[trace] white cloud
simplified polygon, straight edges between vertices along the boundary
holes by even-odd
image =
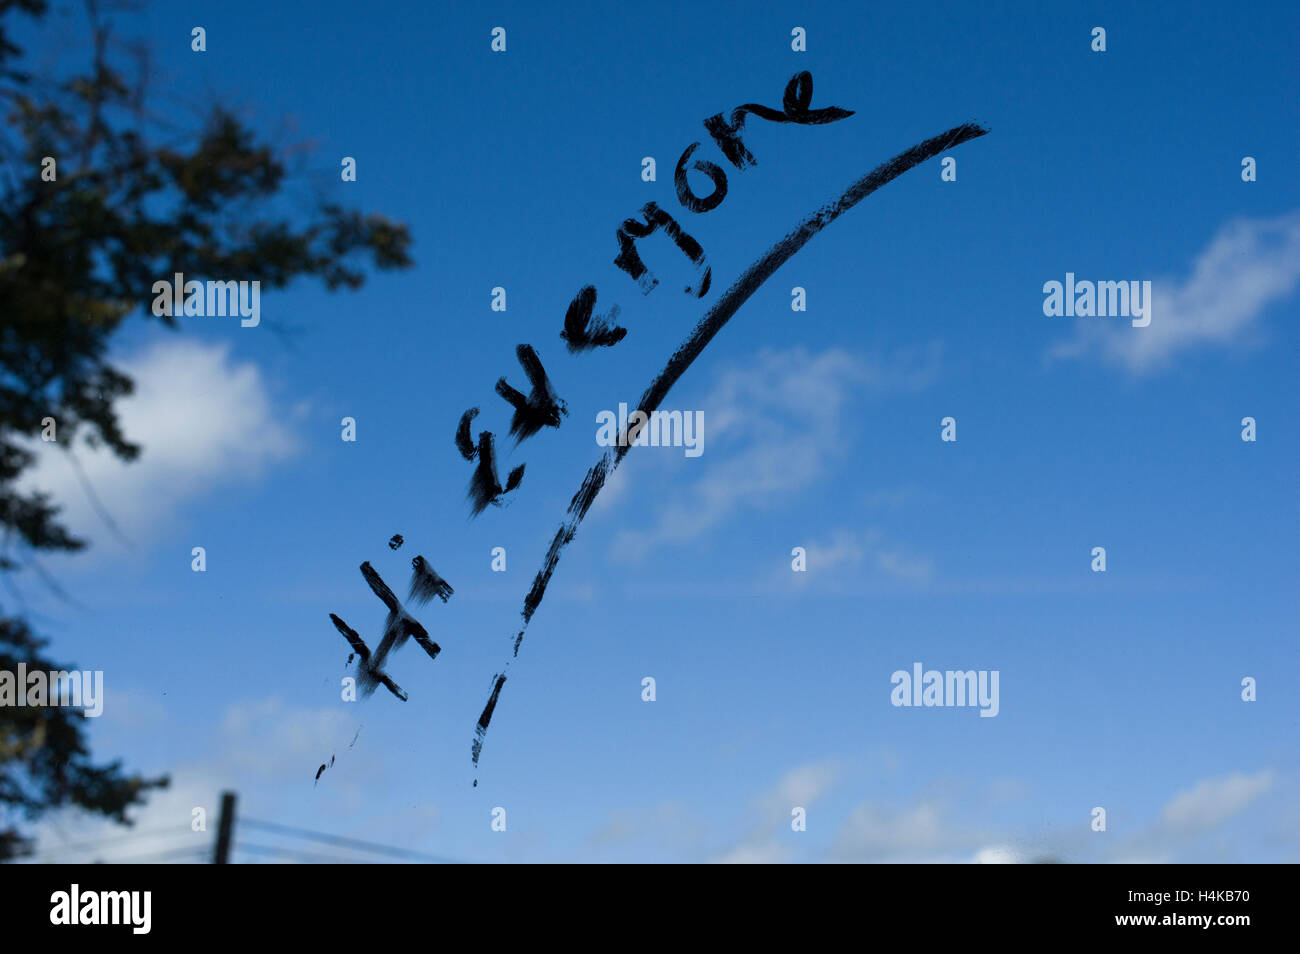
[[[1274,775],[1271,770],[1264,770],[1252,775],[1237,773],[1204,780],[1193,787],[1176,795],[1164,808],[1163,819],[1168,827],[1190,834],[1202,832],[1218,825],[1240,812],[1273,785]]]
[[[828,861],[845,863],[952,864],[1027,864],[1060,857],[1061,851],[1056,838],[1026,838],[1022,832],[980,822],[967,801],[961,816],[954,813],[955,805],[942,798],[919,798],[899,809],[870,799],[859,803],[841,825],[826,850]],[[994,784],[998,789],[1023,791],[1022,783],[1002,778]]]
[[[864,570],[907,583],[926,583],[932,576],[932,563],[928,558],[912,555],[885,540],[882,532],[872,529],[858,531],[840,527],[830,537],[821,541],[812,541],[805,545],[807,572],[791,573],[784,567],[777,571],[777,579],[802,587],[837,579],[850,569]]]
[[[192,340],[170,339],[120,363],[120,369],[135,381],[136,391],[116,404],[124,435],[144,448],[135,462],[124,463],[105,448],[93,449],[80,440],[73,450],[88,483],[114,523],[131,543],[142,543],[184,503],[229,480],[254,478],[267,464],[292,454],[295,443],[284,422],[286,415],[275,411],[261,372],[254,364],[233,362],[226,344],[206,344]],[[67,456],[56,445],[37,440],[30,445],[38,454],[37,462],[23,478],[23,489],[48,491],[64,507],[60,519],[76,534],[97,543],[113,540]]]
[[[658,508],[656,525],[649,530],[622,530],[613,543],[616,558],[637,560],[660,545],[690,542],[718,526],[743,507],[765,509],[809,487],[825,475],[832,460],[842,454],[846,441],[859,424],[851,411],[866,395],[918,390],[935,377],[937,353],[888,363],[834,348],[815,354],[799,348],[786,351],[764,350],[743,366],[723,373],[699,408],[704,411],[705,443],[702,457],[679,464],[698,473],[693,479],[675,481],[672,499]]]
[[[341,755],[358,728],[338,707],[300,707],[272,698],[231,703],[224,712],[219,728],[203,758],[169,767],[170,787],[150,792],[144,804],[127,811],[134,824],[127,828],[103,817],[72,808],[45,815],[34,827],[38,852],[31,861],[60,863],[98,861],[110,863],[149,859],[171,863],[210,862],[223,790],[238,791],[237,819],[267,809],[272,815],[287,793],[310,789],[312,768],[334,751]],[[152,718],[154,727],[169,717],[156,698],[119,693],[113,696],[103,718],[116,721],[120,728],[139,734],[141,718]],[[360,805],[366,791],[360,778],[369,778],[381,763],[359,750],[347,752],[352,762],[364,765],[368,773],[330,775],[331,793]],[[203,808],[207,830],[193,831],[194,808]],[[376,814],[357,812],[357,823],[375,824]],[[238,820],[236,849],[240,841]]]
[[[1176,355],[1199,346],[1249,343],[1267,306],[1292,294],[1300,280],[1300,210],[1272,219],[1238,219],[1225,225],[1196,259],[1187,281],[1153,280],[1151,322],[1146,328],[1133,327],[1126,321],[1111,319],[1075,319],[1076,337],[1051,349],[1048,357],[1067,358],[1095,354],[1138,375],[1164,368]]]
[[[1086,817],[1036,833],[983,824],[969,815],[958,817],[939,799],[917,799],[899,808],[868,799],[852,809],[826,845],[815,847],[816,859],[842,863],[980,864],[1021,864],[1053,859],[1115,863],[1157,863],[1210,860],[1215,847],[1205,845],[1202,835],[1240,813],[1276,784],[1277,774],[1271,769],[1252,774],[1234,773],[1204,780],[1177,794],[1164,807],[1161,818],[1126,835],[1109,835],[1102,839],[1088,829]],[[765,822],[718,860],[745,863],[784,863],[795,859],[791,841],[781,837],[782,811],[788,820],[790,807],[804,799],[810,802],[827,790],[835,775],[827,773],[830,763],[796,768],[758,802]]]
[[[806,807],[818,799],[829,790],[838,773],[834,764],[827,762],[806,763],[786,773],[764,800],[765,809],[773,813],[784,811],[788,817],[791,808],[798,806]]]
[[[1089,849],[1100,851],[1101,859],[1113,863],[1165,863],[1247,861],[1258,861],[1258,846],[1217,839],[1210,834],[1219,826],[1239,815],[1261,796],[1273,788],[1279,777],[1275,770],[1267,769],[1251,774],[1239,772],[1204,779],[1176,794],[1166,803],[1157,818],[1112,842],[1109,836],[1098,847],[1092,839],[1087,839]],[[1254,820],[1273,826],[1278,826],[1277,817]],[[1270,847],[1275,851],[1283,848],[1286,842],[1275,840]],[[1225,848],[1230,843],[1236,845],[1235,849]]]
[[[830,848],[831,861],[858,863],[959,864],[1023,864],[1033,860],[1025,851],[1004,841],[991,841],[987,833],[960,826],[945,819],[938,803],[930,800],[900,811],[890,810],[868,802],[859,805],[841,828]]]
[[[779,864],[789,862],[790,850],[774,840],[766,840],[758,843],[745,843],[732,848],[712,861],[716,864]]]
[[[791,859],[792,851],[788,843],[781,840],[780,835],[791,830],[792,810],[798,806],[807,810],[829,790],[839,773],[836,763],[824,761],[800,765],[786,773],[775,785],[758,800],[758,815],[762,820],[742,842],[732,847],[714,859],[714,863],[729,864],[757,864],[782,863]]]
[[[854,810],[838,835],[833,851],[837,859],[849,861],[882,861],[901,860],[916,861],[952,848],[951,837],[942,827],[938,807],[931,803],[921,803],[901,812],[891,812],[869,803],[863,803]],[[960,850],[969,850],[963,839]]]
[[[226,762],[231,769],[255,774],[260,778],[301,779],[304,766],[310,766],[355,729],[355,722],[339,708],[305,708],[288,706],[277,696],[258,701],[232,704],[225,712],[222,723],[222,732],[227,745]]]
[[[679,801],[665,801],[649,806],[640,806],[613,812],[601,827],[588,836],[586,843],[594,849],[601,850],[625,847],[651,841],[659,848],[670,846],[685,855],[698,848],[700,842],[706,835],[706,823],[692,814],[685,804]]]
[[[856,566],[861,564],[866,554],[866,548],[874,538],[870,535],[856,533],[845,529],[840,529],[835,532],[830,539],[823,542],[810,543],[805,547],[806,555],[811,566],[819,571],[823,570],[827,571],[846,566]]]
[[[222,785],[215,775],[197,768],[181,773],[172,773],[169,788],[149,792],[146,804],[128,812],[135,824],[130,827],[118,825],[104,818],[72,810],[62,811],[45,817],[34,828],[37,850],[30,861],[36,863],[128,862],[138,860],[152,860],[169,863],[206,863],[211,861],[218,815],[219,795]],[[203,807],[207,813],[205,831],[193,831],[194,807]]]
[[[971,863],[982,864],[1017,864],[1024,863],[1023,855],[1012,847],[1000,846],[988,846],[977,851],[973,858]]]

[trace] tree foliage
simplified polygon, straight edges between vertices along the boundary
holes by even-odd
[[[39,553],[77,551],[86,545],[59,522],[59,503],[38,490],[20,489],[19,480],[36,460],[31,446],[47,416],[57,421],[58,446],[66,450],[76,438],[130,461],[142,452],[121,430],[113,404],[132,392],[132,381],[110,362],[107,346],[115,330],[133,314],[174,326],[175,317],[151,315],[152,283],[177,273],[261,282],[264,289],[282,288],[298,277],[315,277],[331,289],[360,287],[368,267],[390,269],[411,265],[406,226],[323,199],[309,204],[288,201],[287,152],[262,142],[234,113],[216,104],[186,128],[149,113],[147,51],[118,43],[102,4],[87,2],[85,60],[61,75],[35,75],[15,34],[51,29],[47,0],[0,0],[0,278],[0,576],[11,589],[14,576],[29,570],[40,573]],[[125,822],[127,809],[167,780],[124,775],[118,763],[91,765],[78,712],[64,708],[0,708],[0,812],[33,818],[54,807],[73,805]],[[61,669],[39,656],[45,643],[0,604],[0,669]],[[23,842],[13,824],[0,830],[0,859],[19,850]]]

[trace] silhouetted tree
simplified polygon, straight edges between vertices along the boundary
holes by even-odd
[[[152,284],[177,272],[260,282],[264,288],[282,287],[299,276],[316,276],[330,289],[361,286],[366,260],[379,270],[409,266],[407,227],[325,201],[285,209],[286,152],[261,143],[232,113],[216,105],[188,130],[149,115],[147,51],[116,45],[101,3],[86,2],[86,59],[66,75],[32,75],[14,35],[15,26],[49,29],[47,0],[0,0],[0,284],[0,577],[12,591],[14,574],[28,570],[43,575],[38,553],[77,550],[86,545],[58,522],[59,503],[42,492],[18,489],[18,479],[36,460],[27,443],[40,434],[46,416],[56,420],[58,445],[66,451],[77,435],[129,462],[141,452],[120,430],[113,402],[132,392],[132,381],[108,362],[107,341],[124,319],[142,309],[147,319],[174,325],[175,317],[151,317]],[[64,707],[0,707],[0,859],[27,848],[15,823],[70,804],[127,823],[126,810],[167,781],[124,774],[118,762],[95,767],[84,742],[81,712]],[[0,669],[65,670],[40,656],[44,644],[20,617],[0,609]]]

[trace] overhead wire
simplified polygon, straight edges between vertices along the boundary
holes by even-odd
[[[236,827],[249,827],[283,835],[321,842],[358,851],[365,851],[399,858],[436,863],[458,864],[462,862],[444,857],[346,837],[250,818],[241,818],[236,821]]]

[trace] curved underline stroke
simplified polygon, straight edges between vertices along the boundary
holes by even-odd
[[[657,409],[672,387],[714,337],[748,299],[780,267],[821,230],[872,193],[915,166],[958,145],[987,134],[990,130],[975,123],[965,123],[927,140],[885,162],[853,183],[839,198],[820,207],[743,272],[704,316],[645,391],[637,408],[647,416]],[[523,625],[515,639],[513,656],[516,656],[535,609],[540,605],[563,548],[574,539],[578,528],[609,474],[619,465],[632,444],[627,430],[623,431],[616,451],[607,451],[589,471],[568,506],[569,519],[559,527],[523,604]],[[491,695],[477,722],[472,749],[472,762],[477,768],[483,742],[510,666],[507,661],[506,671],[495,675]]]

